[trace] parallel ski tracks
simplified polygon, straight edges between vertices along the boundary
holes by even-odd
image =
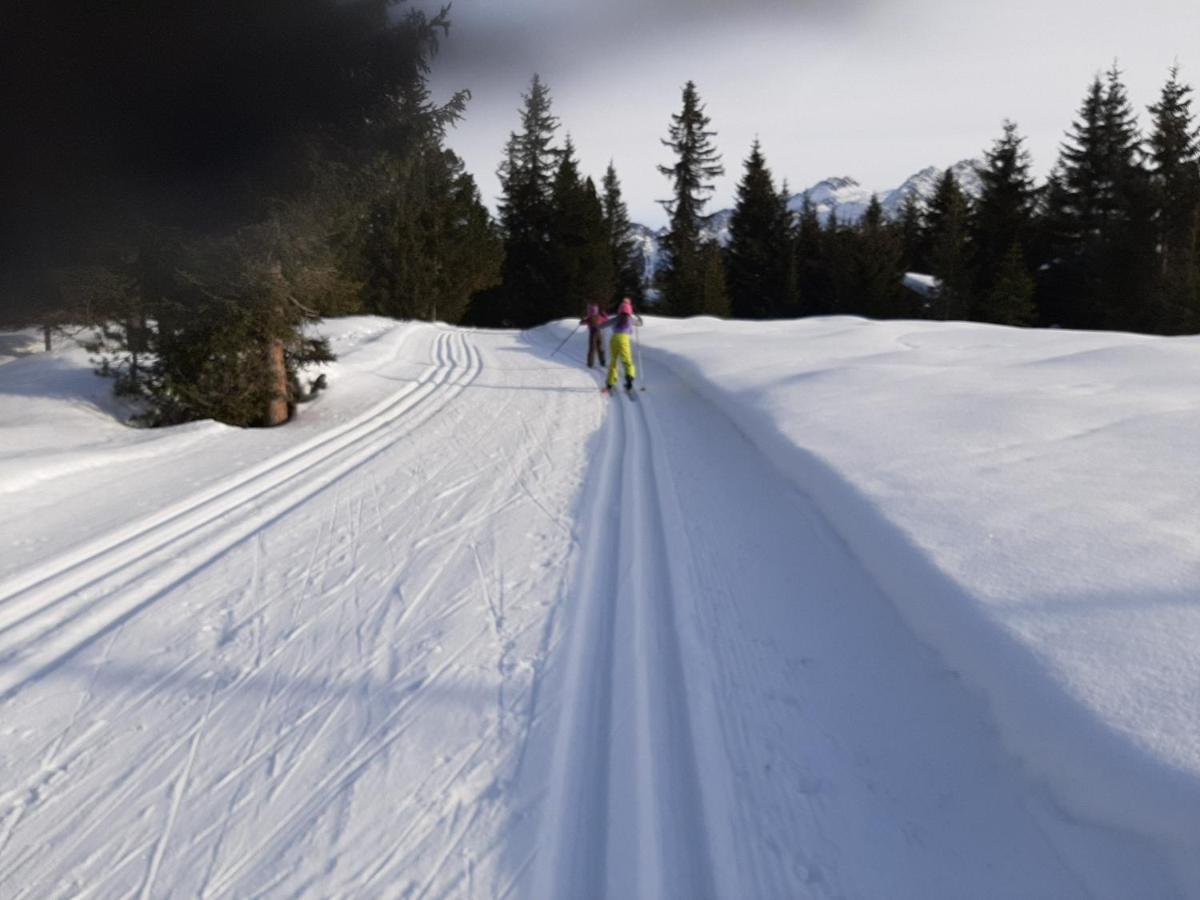
[[[258,465],[109,536],[87,544],[0,583],[0,700],[9,696],[33,678],[157,600],[164,593],[254,533],[368,461],[438,413],[478,376],[483,366],[480,352],[458,331],[439,331],[433,341],[432,362],[414,382],[355,418]]]
[[[621,404],[611,412],[598,472],[587,493],[586,540],[574,583],[577,611],[564,650],[563,696],[544,815],[546,841],[533,864],[534,895],[585,897],[714,897],[717,883],[703,801],[704,780],[700,775],[677,611],[684,590],[661,505],[674,489],[655,449],[645,404]]]

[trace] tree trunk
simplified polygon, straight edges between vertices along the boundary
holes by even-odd
[[[44,344],[44,348],[47,353],[52,352],[52,328],[49,324],[43,326]]]
[[[267,349],[267,363],[271,388],[271,394],[266,413],[266,426],[271,427],[285,423],[288,419],[288,385],[283,340],[275,339],[270,342]]]

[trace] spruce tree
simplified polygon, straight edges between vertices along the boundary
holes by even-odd
[[[1033,325],[1036,320],[1036,307],[1034,299],[1034,283],[1029,273],[1022,249],[1015,241],[1002,261],[988,289],[986,296],[986,305],[989,317],[988,321],[1008,325]]]
[[[553,210],[552,190],[560,153],[554,146],[554,134],[559,124],[551,109],[551,97],[547,87],[535,73],[528,92],[522,95],[521,131],[511,134],[499,172],[501,191],[499,215],[504,244],[504,259],[498,309],[491,311],[490,323],[525,327],[545,321],[554,315],[558,302],[552,282],[553,263],[550,242],[550,229]]]
[[[1155,215],[1155,234],[1160,256],[1155,296],[1155,317],[1157,328],[1171,334],[1200,331],[1200,247],[1197,243],[1200,232],[1200,136],[1191,107],[1191,88],[1179,81],[1176,65],[1171,69],[1158,103],[1150,107],[1153,126],[1148,142]]]
[[[798,314],[804,316],[826,314],[834,308],[833,289],[830,277],[828,246],[825,232],[822,227],[816,207],[807,193],[803,197],[798,215],[793,253],[799,301]]]
[[[905,195],[897,225],[901,243],[903,265],[906,272],[926,273],[928,269],[928,261],[924,242],[925,226],[923,202],[917,192],[913,191]]]
[[[788,314],[791,308],[790,259],[790,216],[785,199],[775,187],[771,173],[762,154],[759,142],[755,140],[745,163],[745,172],[737,190],[735,205],[730,222],[730,240],[727,250],[726,284],[728,289],[730,310],[733,317],[744,319],[778,318]]]
[[[589,303],[605,304],[612,295],[615,280],[609,242],[610,234],[605,222],[602,204],[591,178],[581,179],[573,146],[569,137],[563,149],[552,189],[552,209],[549,231],[551,262],[551,286],[554,303],[547,311],[547,318],[582,315]]]
[[[666,259],[660,279],[662,301],[666,311],[673,315],[686,316],[701,312],[715,295],[717,281],[710,270],[713,253],[701,250],[700,219],[703,208],[713,188],[710,180],[725,173],[718,153],[710,141],[717,133],[707,129],[710,123],[693,82],[688,80],[682,92],[682,110],[672,116],[668,139],[661,141],[677,156],[674,166],[658,166],[661,173],[672,180],[672,199],[661,202],[670,214],[669,230],[662,243]]]
[[[306,325],[322,315],[354,307],[359,287],[352,233],[365,215],[364,171],[373,171],[377,156],[414,153],[429,134],[462,114],[465,94],[441,106],[429,102],[423,81],[447,20],[414,11],[397,20],[386,0],[340,3],[329,0],[265,0],[250,7],[228,0],[200,4],[141,4],[116,0],[95,10],[71,10],[72,20],[54,31],[77,34],[63,83],[88,83],[88,108],[50,104],[38,138],[62,146],[71,165],[51,173],[47,189],[64,176],[76,182],[73,190],[55,198],[51,219],[70,219],[35,264],[74,267],[87,262],[101,241],[122,245],[115,268],[131,278],[128,295],[140,296],[141,306],[132,317],[123,302],[105,312],[104,353],[119,371],[137,370],[136,389],[148,405],[147,422],[170,423],[206,416],[236,425],[274,425],[287,419],[304,365],[328,358],[328,347],[305,334]],[[219,68],[193,66],[194,59],[221,59]],[[90,291],[95,296],[111,293],[97,277]],[[52,139],[54,133],[71,136],[70,146]]]
[[[935,319],[964,319],[971,313],[973,279],[968,241],[969,205],[952,171],[947,169],[940,180],[936,191],[930,202],[926,222],[926,242],[930,249],[930,272],[939,280],[937,296],[930,310]]]
[[[1030,158],[1013,122],[1005,120],[1002,135],[985,154],[985,161],[978,171],[981,183],[981,192],[974,205],[970,223],[971,243],[974,251],[975,281],[975,296],[980,299],[971,316],[980,321],[1012,321],[1009,314],[992,308],[990,301],[1003,269],[1007,269],[1006,277],[1012,281],[1011,268],[1017,258],[1023,260],[1031,241],[1036,192],[1030,172]]]
[[[1141,142],[1135,118],[1118,71],[1114,65],[1103,79],[1095,77],[1061,153],[1056,175],[1049,187],[1050,266],[1042,282],[1053,319],[1066,326],[1092,328],[1143,328],[1151,316],[1149,300],[1153,292],[1154,241],[1148,176],[1141,164]]]
[[[831,265],[836,297],[835,309],[838,313],[861,315],[877,319],[897,317],[908,314],[909,308],[902,292],[902,249],[897,235],[885,220],[878,197],[873,196],[860,222],[855,227],[842,227],[835,224],[830,236],[832,243]]]
[[[632,227],[627,208],[622,196],[621,186],[614,165],[610,160],[602,182],[604,218],[615,281],[615,289],[612,300],[628,297],[633,299],[637,308],[641,307],[644,295],[639,258],[632,232]]]

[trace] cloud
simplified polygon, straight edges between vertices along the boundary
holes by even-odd
[[[609,0],[602,4],[572,0],[458,0],[451,9],[452,31],[439,64],[445,73],[470,78],[502,73],[529,72],[565,64],[577,67],[606,63],[629,64],[636,61],[630,57],[658,44],[687,42],[689,36],[773,24],[780,27],[806,23],[823,25],[845,20],[877,0],[652,0]],[[430,0],[418,0],[416,8],[433,9],[438,5]]]

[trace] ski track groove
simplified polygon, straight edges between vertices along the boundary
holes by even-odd
[[[259,664],[252,669],[241,673],[230,683],[224,686],[227,690],[226,695],[214,708],[214,712],[220,711],[229,701],[236,698],[236,688],[256,675],[314,625],[314,620],[309,616],[303,623],[290,631],[265,659],[260,659]],[[303,604],[308,593],[323,576],[329,557],[328,551],[322,553],[322,548],[327,546],[333,535],[333,527],[325,528],[326,522],[322,521],[322,530],[326,535],[324,540],[318,542],[310,556],[304,587],[293,611],[293,618]],[[206,650],[200,650],[188,656],[141,692],[142,701],[135,703],[135,707],[140,706],[142,702],[156,695],[155,685],[175,676],[205,654]],[[101,804],[105,817],[121,806],[136,786],[136,776],[132,773],[126,773],[118,783],[126,783],[128,790],[117,791],[110,804]],[[296,730],[309,722],[309,714],[305,714],[295,728],[291,728],[271,743],[270,750],[275,751],[293,737]],[[188,731],[182,739],[156,749],[155,757],[174,752],[187,741],[192,732]],[[96,826],[74,832],[75,840],[70,843],[74,846],[81,842]],[[72,742],[67,752],[73,752],[77,746],[85,745],[91,729]],[[268,600],[252,614],[257,615],[263,611],[271,604]],[[404,674],[419,664],[420,659],[405,667]],[[468,602],[469,598],[465,597],[453,607],[458,608]],[[260,761],[265,754],[252,754],[254,762]],[[319,559],[322,564],[318,572],[313,572],[314,565]],[[313,712],[323,709],[328,704],[320,703]],[[482,357],[476,357],[476,367],[482,365]],[[278,680],[278,672],[273,672],[272,684]],[[23,857],[15,862],[15,867],[26,861]],[[9,798],[18,793],[20,789],[8,792]],[[69,729],[64,729],[60,737],[64,737]],[[10,815],[8,822],[16,824]],[[262,709],[268,701],[268,698],[263,701]],[[332,603],[324,609],[333,609]],[[107,705],[101,712],[108,712]],[[28,790],[31,785],[27,784],[24,790]],[[21,810],[17,808],[18,820]],[[126,706],[124,711],[129,711],[130,707]],[[432,589],[432,582],[427,586]]]
[[[332,601],[316,609],[316,615],[300,615],[311,595],[326,593],[328,575],[343,567],[339,557],[345,550],[348,530],[360,535],[372,517],[382,533],[385,529],[378,483],[371,483],[374,516],[369,516],[365,495],[356,500],[343,496],[342,476],[373,458],[397,441],[393,439],[355,465],[294,500],[288,509],[267,519],[268,525],[319,491],[332,489],[333,516],[321,517],[317,531],[318,537],[309,554],[301,577],[301,589],[292,609],[292,625],[279,632],[275,643],[268,647],[261,642],[266,625],[262,617],[278,598],[271,598],[247,614],[239,614],[235,621],[233,611],[262,589],[266,550],[261,524],[246,535],[253,535],[251,584],[259,586],[242,589],[240,598],[228,597],[225,623],[219,629],[217,650],[238,639],[242,629],[251,624],[251,640],[258,642],[252,665],[230,677],[212,673],[214,681],[205,701],[192,697],[177,715],[187,720],[193,715],[189,709],[202,701],[206,705],[200,722],[181,732],[165,733],[146,747],[143,755],[156,760],[168,759],[182,750],[187,756],[173,779],[167,783],[168,816],[162,830],[146,839],[132,838],[121,842],[119,849],[112,842],[88,857],[97,857],[93,865],[104,865],[104,875],[90,882],[87,891],[108,894],[117,878],[124,878],[130,865],[150,859],[150,866],[140,880],[143,895],[153,891],[167,855],[173,823],[183,804],[199,789],[190,787],[206,721],[215,720],[226,705],[240,698],[248,682],[262,674],[286,650],[294,646],[319,621],[327,620],[332,613],[339,621],[347,614],[344,602]],[[378,756],[403,735],[431,698],[422,696],[425,688],[433,686],[456,664],[461,655],[478,642],[473,637],[432,673],[396,690],[400,702],[346,755],[346,759],[316,785],[307,801],[288,813],[253,850],[232,860],[221,861],[222,847],[229,848],[226,839],[237,812],[249,802],[261,805],[264,789],[269,794],[283,796],[285,786],[268,773],[266,782],[257,786],[247,780],[239,782],[225,812],[200,834],[192,837],[189,847],[214,832],[223,836],[214,844],[198,890],[201,896],[221,895],[247,886],[240,883],[249,867],[269,848],[284,850],[300,835],[295,829],[303,823],[315,823],[328,807],[332,795],[353,790],[354,784]],[[232,771],[205,772],[204,791],[214,791],[231,785],[254,767],[289,746],[302,755],[302,745],[310,745],[336,721],[346,699],[344,694],[317,704],[304,712],[265,746],[259,746],[267,709],[289,694],[279,690],[279,679],[285,676],[277,666],[270,669],[270,687],[258,702],[252,725],[239,754],[240,763]],[[511,495],[490,506],[485,515],[472,518],[468,527],[451,527],[409,547],[410,551],[435,551],[434,564],[424,571],[430,573],[429,581],[402,607],[397,630],[411,618],[413,626],[422,626],[431,619],[416,614],[424,599],[443,578],[453,561],[461,556],[471,536],[470,528],[518,502],[532,502],[559,526],[565,522],[549,510],[526,482],[526,469],[537,475],[537,450],[546,458],[546,447],[532,448],[518,461],[500,454],[489,455],[516,478],[505,489],[521,491],[523,496]],[[397,414],[395,423],[410,422],[419,415],[422,424],[441,412],[483,369],[482,352],[455,332],[441,332],[432,343],[433,368],[422,375],[426,379],[404,395],[410,398],[410,408]],[[105,820],[151,791],[163,789],[162,765],[129,767],[108,780],[113,789],[103,796],[92,796],[82,819],[85,827],[60,830],[53,838],[60,850],[70,852],[79,847],[103,825]],[[100,571],[102,562],[113,562],[114,569],[135,569],[141,564],[154,564],[146,557],[175,549],[176,540],[147,550],[143,557],[130,553],[130,541],[136,541],[140,536],[125,536],[76,564],[69,562],[36,583],[39,588],[52,583],[63,588],[67,577],[78,581],[92,574],[91,582],[107,589],[105,582],[112,573]],[[135,614],[232,547],[245,541],[244,537],[225,547],[215,546],[204,536],[190,544],[189,569],[165,587],[152,592],[146,601],[115,620],[101,623],[91,634],[48,663],[54,664],[94,640],[107,637],[108,647]],[[441,777],[441,787],[430,794],[430,812],[440,810],[440,798],[464,773],[477,770],[485,754],[506,726],[505,683],[500,684],[499,715],[461,753],[455,753],[460,762],[445,776],[446,767],[437,764],[429,773],[429,781]],[[432,869],[424,869],[428,877],[421,876],[422,890],[441,892],[454,849],[460,848],[490,802],[486,797],[494,783],[480,787],[476,799],[460,799],[456,812],[439,822],[449,823],[454,840]],[[449,599],[449,609],[439,605],[439,619],[481,599],[476,594],[483,590],[483,599],[492,613],[492,637],[502,645],[504,637],[504,584],[498,597],[489,594],[483,559],[479,553],[483,543],[469,543],[480,580]],[[261,489],[250,498],[236,500],[258,518],[268,517],[279,503],[269,495],[277,487],[288,488],[291,477],[274,480],[243,478],[228,490]],[[69,757],[81,748],[86,757],[97,748],[86,746],[92,727],[80,734],[71,734],[78,727],[78,714],[86,699],[80,702],[73,717],[48,744],[46,760]],[[156,697],[156,686],[177,677],[214,648],[204,647],[144,683],[147,687],[135,691],[134,706],[129,705],[129,697],[119,698],[123,713]],[[10,592],[0,600],[0,639],[12,637],[14,607],[9,602],[25,600],[19,589],[14,595],[11,580],[2,589]],[[406,680],[414,670],[427,668],[429,652],[419,653],[395,673],[395,680]],[[408,497],[437,483],[436,475],[453,463],[452,458],[424,473]],[[469,487],[484,478],[494,477],[488,465],[462,482],[451,495],[466,492]],[[514,401],[511,393],[500,403],[488,408],[488,418],[500,418]],[[209,499],[198,501],[213,521],[229,516]],[[321,654],[302,668],[308,672],[332,664],[332,652]],[[382,621],[397,593],[382,591],[377,611]],[[514,710],[536,689],[536,680],[509,699]],[[336,448],[321,458],[305,457],[312,467],[342,459]],[[273,479],[279,464],[279,456],[255,467]],[[65,793],[56,792],[56,802],[87,787],[74,778]],[[414,853],[428,850],[408,848],[395,861],[403,869],[406,860],[415,861]],[[388,653],[389,647],[377,646],[366,667],[373,665]],[[18,682],[0,694],[0,703],[17,693],[25,682]],[[16,862],[18,868],[30,862],[30,854],[40,852],[28,846]],[[195,496],[175,506],[186,506],[181,515],[191,515],[197,504]],[[0,832],[12,836],[12,816],[0,821]],[[473,876],[466,861],[462,872],[453,874],[458,883]],[[387,540],[394,572],[404,560],[395,556],[395,548]],[[398,873],[385,862],[375,874],[394,877]],[[53,612],[54,602],[31,612],[43,618]],[[485,429],[481,429],[470,447],[482,443],[488,438]],[[58,601],[75,603],[71,590],[64,590]],[[527,439],[535,434],[527,421],[519,422]],[[89,711],[92,716],[108,710],[115,700]],[[349,585],[359,573],[340,578],[339,585]],[[125,584],[136,584],[139,574],[135,571],[126,580]],[[447,510],[446,520],[455,515],[461,522],[460,510]],[[389,507],[395,508],[406,501],[388,498]],[[477,811],[462,817],[462,803]],[[415,415],[412,410],[425,400],[424,411]],[[103,664],[103,658],[94,667],[91,682]],[[126,894],[133,897],[138,892],[137,882]],[[419,397],[412,395],[428,386],[428,393]],[[50,886],[46,884],[26,890],[43,891]],[[154,522],[144,525],[149,539]],[[329,440],[319,441],[321,449],[329,449]],[[435,389],[444,385],[452,389],[443,394]],[[300,469],[293,477],[302,478],[308,470]],[[498,490],[487,492],[493,498],[501,497]],[[351,539],[351,555],[358,551]],[[470,504],[454,502],[470,510]],[[513,635],[526,634],[525,627]],[[442,394],[426,401],[429,394]],[[530,856],[522,870],[535,858]],[[118,593],[124,584],[114,587]],[[94,727],[103,728],[103,720]]]
[[[668,560],[683,553],[672,543],[661,505],[673,498],[674,486],[660,470],[664,464],[644,404],[612,398],[598,468],[584,501],[587,540],[571,580],[578,603],[561,652],[565,667],[541,842],[533,864],[533,896],[641,896],[698,898],[715,896],[717,877],[704,814],[704,781],[700,776],[677,608],[687,587]]]
[[[186,512],[191,528],[180,535],[181,519],[161,538],[156,530],[112,546],[113,560],[99,553],[81,567],[70,567],[62,574],[69,577],[58,594],[48,602],[25,594],[26,605],[40,603],[14,622],[12,609],[0,621],[0,660],[10,671],[0,675],[0,701],[49,668],[136,613],[237,544],[366,463],[409,432],[394,428],[402,415],[408,423],[413,409],[423,407],[414,428],[433,417],[479,375],[481,358],[467,350],[465,364],[456,361],[451,350],[444,351],[449,362],[404,398],[413,397],[411,403],[397,402],[386,421],[364,423],[358,431],[342,431],[337,446],[305,457],[301,466],[295,455],[291,460],[298,470],[289,476],[265,478],[260,485],[248,478],[240,483],[251,496],[225,493],[225,499],[208,510],[204,502]],[[81,578],[86,586],[129,570],[122,583],[105,591],[109,600],[120,594],[112,610],[75,586]],[[214,525],[226,525],[215,535],[203,534],[181,553],[176,547],[194,530]],[[234,527],[220,520],[236,517],[236,507],[253,502],[256,507]],[[179,555],[156,571],[159,555],[173,549]],[[73,599],[77,608],[61,614],[55,608]],[[257,502],[277,490],[281,495],[259,508]],[[302,474],[312,474],[318,466],[321,470],[310,482],[297,478]],[[138,539],[146,545],[132,550],[120,549]],[[441,345],[451,341],[443,331],[436,339],[441,354]],[[140,579],[150,582],[139,590],[127,590]],[[422,401],[435,396],[433,408],[424,408]],[[4,633],[18,630],[16,642]],[[53,579],[46,578],[36,584],[39,588]],[[21,596],[10,593],[5,603]],[[201,521],[190,523],[193,513]]]

